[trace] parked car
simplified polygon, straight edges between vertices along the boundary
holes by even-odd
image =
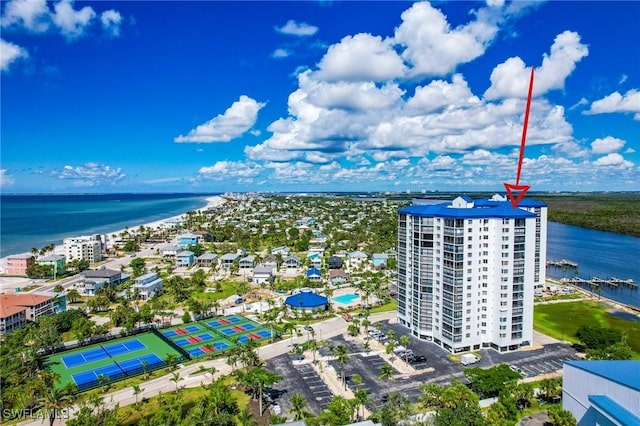
[[[302,328],[305,328],[303,329],[309,332],[313,332],[314,331],[313,327],[309,326],[310,325],[306,325]]]
[[[409,361],[412,363],[423,363],[427,361],[426,356],[422,355],[414,355],[412,359]]]

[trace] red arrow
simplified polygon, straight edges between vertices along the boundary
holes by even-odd
[[[526,137],[532,94],[534,75],[534,68],[532,67],[531,72],[529,88],[524,121],[521,143],[517,170],[516,183],[515,184],[504,183],[505,188],[510,201],[513,208],[517,208],[518,204],[530,188],[528,185],[519,185],[523,159]],[[519,193],[514,197],[514,191]]]

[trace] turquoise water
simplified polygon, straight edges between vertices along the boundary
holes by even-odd
[[[342,304],[347,304],[352,303],[352,302],[360,297],[358,294],[343,294],[345,295],[337,296],[332,298],[332,301]]]
[[[144,224],[168,218],[201,208],[206,205],[206,198],[216,194],[77,194],[67,195],[1,195],[0,200],[0,257],[31,251],[32,247],[41,248],[51,243],[61,244],[63,239],[67,237],[114,232],[126,228],[134,229]]]

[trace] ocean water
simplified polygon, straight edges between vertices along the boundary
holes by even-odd
[[[31,251],[32,247],[41,248],[51,243],[61,244],[63,239],[67,237],[114,232],[125,228],[134,229],[144,224],[168,218],[201,208],[207,204],[206,198],[220,194],[87,194],[75,195],[0,195],[0,257]]]

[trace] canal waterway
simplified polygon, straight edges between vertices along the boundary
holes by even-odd
[[[577,276],[586,279],[596,278],[607,279],[614,277],[621,279],[631,279],[640,286],[640,238],[636,237],[588,229],[553,222],[549,222],[547,240],[547,260],[557,261],[565,259],[578,263]],[[622,286],[615,288],[603,286],[602,296],[629,305],[640,307],[640,290]],[[547,270],[547,276],[554,278],[572,277],[576,275],[572,268],[567,269],[549,266]],[[586,284],[585,289],[591,291],[590,287]]]

